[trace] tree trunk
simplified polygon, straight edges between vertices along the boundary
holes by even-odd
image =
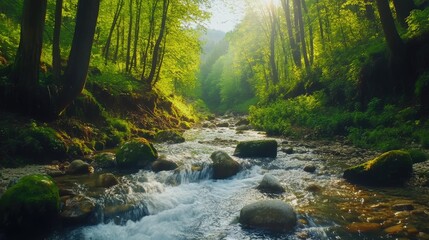
[[[297,23],[299,27],[299,35],[302,52],[302,53],[304,60],[305,68],[308,69],[309,69],[310,66],[307,53],[305,37],[304,25],[302,11],[302,5],[301,0],[295,0],[294,1],[294,6],[295,18],[297,19]]]
[[[40,59],[42,48],[43,34],[47,4],[47,0],[25,0],[23,4],[23,12],[21,26],[20,41],[15,60],[11,74],[11,78],[14,82],[15,90],[11,100],[15,103],[18,108],[28,114],[33,114],[37,112],[38,101],[37,97],[38,83],[38,78],[40,63]]]
[[[396,12],[398,22],[405,28],[409,27],[408,26],[407,22],[406,24],[406,19],[410,14],[410,12],[414,9],[416,9],[416,5],[415,5],[413,0],[393,0],[393,2]]]
[[[155,14],[157,6],[159,2],[159,0],[156,0],[151,7],[151,14],[149,20],[149,32],[147,35],[147,44],[144,51],[142,58],[142,62],[143,68],[141,80],[144,81],[146,80],[146,71],[148,67],[147,64],[149,56],[149,51],[152,46],[152,42],[154,37],[155,27]]]
[[[137,66],[137,57],[138,43],[140,31],[140,22],[142,3],[144,1],[140,0],[136,0],[137,13],[136,17],[135,28],[135,34],[134,39],[133,54],[131,60],[131,68],[136,68]]]
[[[404,44],[397,31],[391,11],[389,5],[388,0],[376,0],[377,5],[383,30],[389,49],[393,56],[398,57],[402,57],[404,53]]]
[[[170,2],[170,0],[163,0],[163,7],[161,24],[159,34],[155,43],[152,56],[152,59],[150,72],[148,78],[146,79],[149,86],[153,87],[155,80],[155,75],[160,64],[159,61],[161,54],[162,49],[161,48],[161,44],[165,35],[166,27],[166,23],[168,15],[168,11]]]
[[[57,108],[57,113],[61,113],[82,91],[84,87],[88,70],[92,46],[99,9],[100,0],[79,0],[77,9],[75,30],[67,67],[65,71],[63,88],[59,96]]]
[[[52,63],[53,73],[54,80],[58,81],[60,79],[61,75],[61,59],[60,40],[60,36],[62,20],[62,16],[63,0],[56,0],[55,19],[54,31],[53,38],[53,45],[52,49],[53,53]]]
[[[126,61],[126,65],[125,70],[128,74],[131,70],[130,64],[131,60],[131,43],[132,39],[133,21],[133,0],[130,0],[129,3],[129,18],[130,16],[128,32],[127,46]]]
[[[275,85],[279,83],[279,79],[277,65],[275,57],[275,43],[277,32],[277,19],[273,4],[272,1],[269,7],[270,9],[269,13],[270,13],[271,26],[270,41],[270,70],[272,83]]]
[[[107,61],[109,56],[109,52],[111,44],[111,40],[113,35],[114,29],[116,28],[117,22],[118,20],[124,4],[124,0],[119,0],[117,4],[115,12],[111,26],[109,32],[106,43],[103,49],[103,55],[105,59],[105,64],[107,64]]]
[[[301,54],[298,45],[297,45],[294,37],[292,24],[290,11],[290,7],[289,0],[282,0],[282,6],[285,13],[286,22],[289,39],[290,44],[292,52],[292,55],[295,65],[300,68],[302,66],[301,59]]]

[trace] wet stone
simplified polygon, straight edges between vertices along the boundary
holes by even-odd
[[[392,210],[399,211],[409,211],[414,210],[414,206],[410,204],[396,204],[392,206]]]
[[[356,233],[371,232],[379,230],[381,227],[381,225],[377,223],[358,222],[355,222],[350,224],[346,227],[348,231],[352,233]]]

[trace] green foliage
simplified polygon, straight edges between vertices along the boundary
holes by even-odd
[[[424,152],[419,149],[409,149],[411,150],[406,150],[410,155],[413,162],[413,163],[417,163],[424,162],[428,160],[428,155]]]
[[[419,10],[417,9],[412,11],[410,15],[406,20],[407,23],[409,27],[408,28],[408,36],[411,37],[417,37],[429,32],[429,8],[425,8],[424,10]]]
[[[249,119],[254,126],[271,134],[293,135],[293,131],[298,127],[303,127],[311,129],[316,133],[327,137],[337,135],[341,135],[345,136],[354,144],[361,147],[372,148],[385,151],[402,148],[404,144],[419,140],[423,147],[429,146],[429,140],[427,130],[423,131],[416,120],[416,110],[412,108],[406,108],[402,109],[392,105],[384,105],[380,99],[374,99],[369,103],[366,111],[347,111],[321,105],[320,99],[323,99],[323,95],[318,95],[302,96],[284,101],[278,101],[270,105],[263,107],[251,107]]]
[[[417,80],[416,84],[415,85],[415,94],[419,99],[423,93],[424,89],[429,87],[429,70],[421,75],[420,76]]]

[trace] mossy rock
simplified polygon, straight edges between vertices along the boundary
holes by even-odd
[[[39,126],[33,122],[28,128],[24,128],[19,137],[19,141],[22,141],[20,152],[27,156],[34,161],[39,161],[41,160],[46,162],[52,160],[65,158],[67,155],[67,151],[66,146],[62,137],[53,129],[49,127],[45,126]]]
[[[77,175],[90,174],[94,172],[94,171],[93,167],[89,164],[83,161],[78,159],[71,162],[71,163],[66,171],[67,174]]]
[[[115,154],[110,152],[104,152],[96,154],[93,158],[94,160],[95,161],[91,164],[98,168],[106,169],[115,168],[117,164]]]
[[[411,177],[413,169],[412,167],[413,163],[409,153],[398,150],[394,150],[385,153],[369,161],[345,170],[343,177],[350,182],[366,185],[381,186],[388,186],[402,184]]]
[[[217,151],[212,153],[210,157],[213,162],[213,177],[216,179],[225,179],[230,177],[233,176],[239,172],[240,168],[240,164],[229,156],[226,152],[222,151]]]
[[[155,137],[155,141],[159,142],[176,143],[181,143],[185,142],[185,138],[180,133],[173,131],[168,130],[164,130],[157,133],[156,133]]]
[[[4,230],[12,234],[28,233],[29,234],[42,234],[51,228],[57,220],[60,204],[59,191],[57,186],[51,177],[37,174],[23,177],[14,185],[8,189],[0,199],[0,207],[1,225]]]
[[[127,142],[120,147],[116,154],[116,158],[117,164],[119,168],[132,169],[139,169],[147,167],[151,165],[158,157],[158,152],[154,147],[152,143],[150,143],[147,139],[141,138],[137,138],[133,140],[128,142]]]
[[[413,162],[413,163],[417,163],[424,162],[428,160],[428,155],[424,152],[422,150],[416,149],[409,149],[411,150],[406,150],[410,155]]]
[[[255,158],[260,157],[268,157],[275,158],[277,155],[277,148],[278,146],[277,141],[273,140],[255,140],[253,141],[247,141],[239,142],[235,149],[234,156],[243,157]]]

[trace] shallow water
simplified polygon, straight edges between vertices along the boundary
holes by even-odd
[[[160,154],[182,166],[180,171],[161,172],[156,174],[148,171],[141,171],[135,174],[124,175],[120,185],[104,191],[98,199],[102,210],[118,206],[128,206],[130,211],[117,217],[108,215],[106,210],[101,217],[103,223],[93,226],[87,226],[54,234],[50,239],[398,239],[429,239],[429,199],[426,189],[404,188],[372,189],[356,186],[346,182],[341,178],[342,170],[348,164],[334,158],[328,162],[322,153],[315,153],[318,147],[294,146],[293,142],[285,143],[280,139],[276,139],[280,144],[277,158],[251,159],[234,158],[244,167],[238,175],[226,180],[212,180],[209,166],[211,153],[217,150],[223,150],[232,156],[237,141],[263,139],[267,136],[257,131],[247,131],[237,135],[234,128],[218,128],[216,129],[192,129],[185,133],[186,143],[170,145],[162,144],[155,145]],[[256,201],[270,198],[281,199],[291,204],[297,210],[299,222],[294,231],[285,233],[273,233],[242,228],[237,221],[241,207]],[[256,188],[265,173],[270,173],[278,178],[287,191],[282,194],[276,195],[260,193]],[[395,204],[410,204],[415,209],[411,211],[400,211],[391,209]],[[315,173],[308,173],[302,170],[308,164],[316,165],[317,169]],[[286,146],[294,147],[295,153],[290,155],[279,150]],[[82,192],[87,194],[93,190],[83,184],[78,186]],[[195,166],[199,166],[200,171],[195,171]],[[371,230],[362,231],[369,226]]]

